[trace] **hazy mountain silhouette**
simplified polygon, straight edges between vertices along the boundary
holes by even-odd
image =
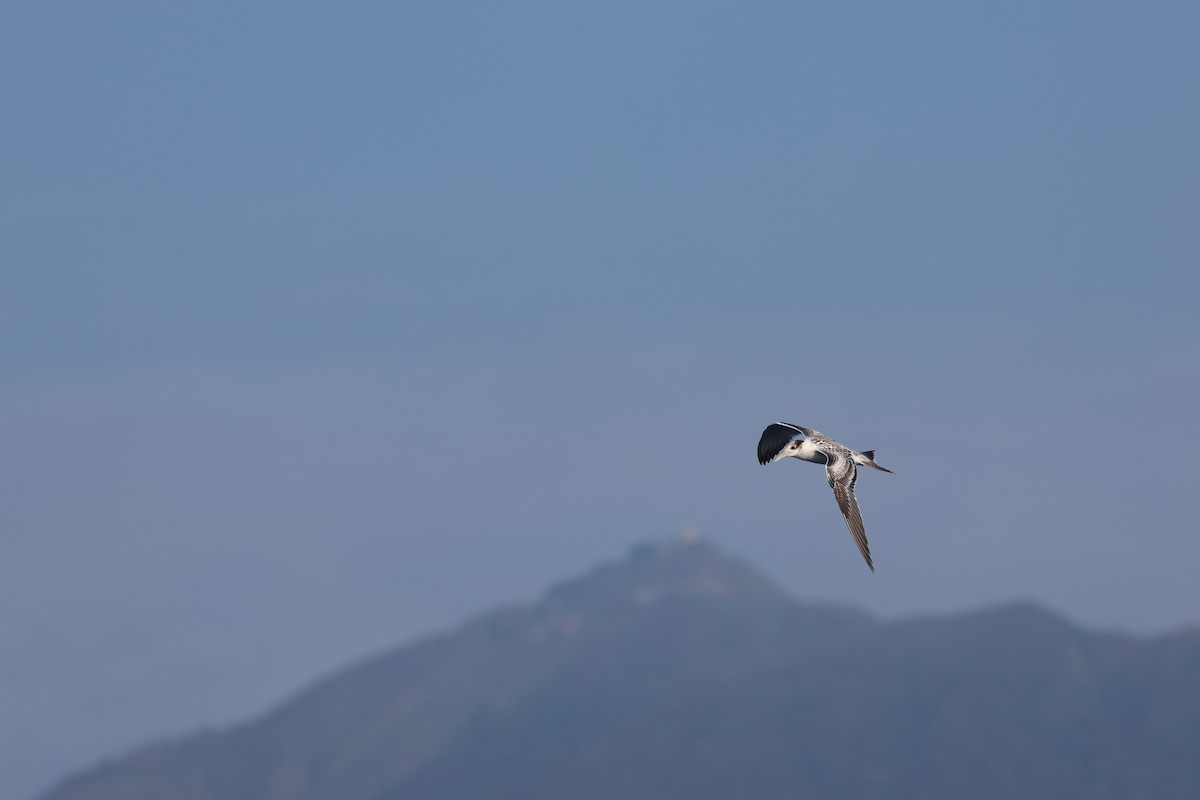
[[[1148,639],[1083,631],[1031,605],[1019,605],[962,616],[883,624],[855,611],[796,603],[753,569],[701,542],[675,542],[638,548],[627,559],[555,588],[536,606],[497,611],[459,628],[348,668],[247,725],[155,745],[70,779],[45,795],[45,800],[464,800],[787,798],[1200,798],[1200,633]]]

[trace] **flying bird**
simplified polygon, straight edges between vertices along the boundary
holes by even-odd
[[[859,551],[873,573],[874,567],[860,511],[854,492],[858,465],[868,466],[889,473],[893,472],[875,463],[875,450],[856,451],[814,430],[789,423],[778,422],[768,426],[763,432],[758,445],[758,461],[764,465],[790,457],[825,465],[829,484]]]

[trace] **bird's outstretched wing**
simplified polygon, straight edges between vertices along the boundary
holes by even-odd
[[[826,466],[828,480],[849,529],[859,550],[872,572],[874,568],[868,542],[859,507],[854,492],[857,475],[857,467],[849,457],[838,456],[831,459]]]
[[[815,432],[810,429],[788,423],[778,422],[770,425],[764,430],[760,439],[757,452],[759,463],[764,465],[768,463],[790,442],[799,436],[812,436]]]

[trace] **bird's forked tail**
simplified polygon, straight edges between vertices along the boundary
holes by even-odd
[[[892,473],[892,470],[883,467],[875,462],[875,450],[865,450],[860,452],[867,460],[864,464],[881,471]]]

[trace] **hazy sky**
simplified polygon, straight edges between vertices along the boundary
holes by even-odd
[[[1200,435],[1200,6],[1191,2],[610,2],[415,3],[9,2],[0,9],[0,796],[24,798],[62,774],[145,740],[250,716],[346,661],[539,590],[643,540],[693,529],[757,564],[802,599],[848,602],[889,618],[1032,598],[1088,625],[1155,633],[1200,621],[1199,540],[1194,514]],[[816,428],[859,448],[873,448],[895,475],[863,474],[858,488],[879,574],[861,564],[819,468],[798,461],[761,468],[753,455],[762,426],[779,418]]]

